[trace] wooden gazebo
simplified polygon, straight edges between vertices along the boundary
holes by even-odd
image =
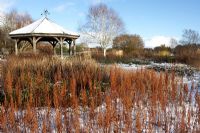
[[[43,41],[49,42],[53,47],[55,53],[55,48],[56,44],[60,43],[60,54],[62,59],[63,57],[63,43],[66,42],[69,44],[69,55],[75,54],[76,52],[76,47],[75,40],[80,37],[77,33],[69,31],[60,26],[56,24],[50,20],[45,16],[38,20],[24,27],[11,32],[9,35],[11,38],[15,40],[15,53],[17,56],[18,52],[18,44],[22,41],[28,41],[33,47],[33,52],[36,53],[37,51],[36,46],[38,42]]]

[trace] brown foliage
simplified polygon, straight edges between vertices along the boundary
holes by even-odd
[[[192,89],[182,83],[178,83],[174,74],[164,73],[156,73],[155,71],[143,69],[137,70],[127,70],[114,66],[107,68],[98,64],[94,61],[75,58],[64,60],[49,58],[38,57],[26,58],[10,57],[7,62],[4,73],[4,90],[6,94],[6,99],[4,104],[1,108],[0,118],[0,125],[2,130],[6,132],[11,132],[15,131],[50,132],[55,129],[58,132],[113,132],[141,132],[145,131],[150,132],[160,132],[165,131],[169,133],[172,129],[177,132],[184,131],[192,132],[199,130],[199,115],[197,115],[200,107],[200,97],[197,89],[192,85]],[[194,91],[196,94],[194,98]],[[53,122],[55,125],[51,126]]]

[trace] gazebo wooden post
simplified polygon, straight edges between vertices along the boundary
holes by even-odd
[[[69,55],[72,55],[72,49],[71,45],[72,41],[69,41]]]
[[[63,43],[64,39],[62,38],[60,38],[60,49],[61,59],[63,59]]]
[[[54,55],[56,55],[56,51],[55,46],[56,48],[57,41],[49,41],[49,42],[53,47],[53,51]],[[57,40],[57,39],[56,38],[56,40]]]
[[[37,49],[36,48],[37,42],[43,37],[37,37],[33,36],[32,40],[33,50],[33,51],[36,55]]]
[[[15,55],[18,55],[18,39],[15,39]]]
[[[33,52],[36,53],[36,45],[37,41],[36,43],[36,37],[33,37],[32,43],[33,45]]]
[[[75,39],[73,39],[73,55],[76,55],[76,48]]]
[[[53,52],[55,56],[56,54],[56,49],[54,45],[53,47]]]
[[[53,54],[56,55],[56,47],[55,49],[56,45],[56,42],[52,41],[53,42],[49,41],[50,45],[51,44],[53,48]]]

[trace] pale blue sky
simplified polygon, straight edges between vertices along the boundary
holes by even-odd
[[[101,2],[106,4],[117,12],[124,22],[127,33],[132,34],[139,34],[145,41],[146,47],[153,47],[158,45],[161,43],[169,43],[170,38],[173,37],[179,39],[181,38],[182,31],[189,28],[200,32],[200,0],[53,0],[0,0],[0,12],[5,12],[10,10],[14,8],[21,12],[28,12],[35,20],[40,18],[43,10],[46,9],[50,12],[50,19],[68,29],[73,31],[77,31],[79,24],[83,23],[87,13],[89,6]]]

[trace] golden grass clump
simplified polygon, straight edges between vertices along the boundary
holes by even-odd
[[[4,82],[5,100],[1,107],[0,114],[0,130],[4,132],[53,132],[51,131],[60,132],[186,132],[196,132],[200,131],[200,118],[198,114],[200,110],[200,97],[197,89],[194,85],[190,88],[185,84],[177,82],[174,73],[158,73],[152,70],[141,69],[139,70],[128,70],[114,66],[103,66],[90,59],[86,59],[79,57],[72,57],[62,60],[58,58],[48,57],[35,57],[27,58],[14,56],[8,58],[3,72]]]

